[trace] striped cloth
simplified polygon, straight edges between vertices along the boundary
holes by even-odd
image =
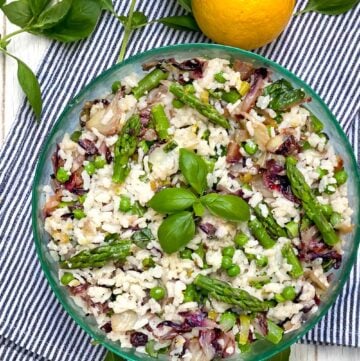
[[[69,318],[56,299],[42,273],[34,248],[31,225],[31,189],[35,165],[44,140],[67,102],[89,81],[116,62],[123,29],[115,19],[108,14],[104,14],[94,34],[88,39],[79,43],[63,45],[55,42],[51,44],[38,70],[44,101],[43,121],[38,125],[34,122],[33,115],[27,104],[23,103],[1,153],[0,160],[0,192],[1,196],[0,231],[1,252],[0,257],[0,360],[13,360],[91,361],[102,360],[105,350],[100,346],[91,346],[89,337]],[[322,16],[314,13],[294,18],[283,34],[273,43],[256,51],[288,68],[315,89],[328,105],[342,125],[354,147],[355,151],[359,156],[359,122],[358,105],[360,84],[359,73],[360,43],[357,30],[360,26],[360,8],[336,17]],[[360,302],[359,298],[360,266],[359,262],[351,273],[342,294],[328,313],[316,327],[304,337],[303,341],[353,346],[360,346]],[[170,30],[160,25],[153,25],[135,33],[127,51],[127,56],[162,45],[192,42],[210,42],[202,34]],[[137,9],[143,11],[151,18],[178,14],[182,11],[175,0],[155,1],[140,1]],[[121,13],[128,10],[130,1],[117,0],[115,9]],[[298,1],[297,8],[304,7],[305,1]]]

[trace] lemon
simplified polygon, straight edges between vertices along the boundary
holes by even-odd
[[[214,41],[222,44],[234,46],[250,50],[264,45],[272,41],[283,31],[291,17],[295,4],[295,0],[192,0],[192,7],[194,16],[201,30],[206,35]]]

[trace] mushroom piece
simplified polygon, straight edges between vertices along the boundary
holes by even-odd
[[[113,314],[111,317],[111,322],[112,330],[116,332],[123,332],[133,330],[135,324],[138,318],[137,314],[133,311],[126,311],[119,314]]]
[[[118,92],[113,99],[109,105],[104,104],[102,108],[100,107],[93,112],[93,107],[90,109],[89,118],[86,122],[85,127],[90,130],[93,128],[97,129],[100,133],[106,136],[110,136],[116,134],[120,131],[121,127],[120,121],[121,117],[121,111],[119,107],[119,101],[122,96],[122,92]]]

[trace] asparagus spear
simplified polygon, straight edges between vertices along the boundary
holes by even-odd
[[[268,319],[267,320],[268,332],[266,336],[265,335],[265,339],[273,343],[274,344],[278,344],[282,339],[284,331],[283,329],[272,321]]]
[[[310,187],[306,182],[304,177],[300,171],[296,168],[297,160],[293,157],[286,157],[286,169],[293,193],[301,200],[306,216],[315,223],[322,236],[325,243],[331,246],[335,245],[339,240],[338,236],[331,225],[328,221],[323,213],[321,206],[317,200]]]
[[[296,255],[292,247],[288,242],[282,249],[282,254],[285,259],[286,259],[287,263],[291,265],[293,269],[289,272],[292,277],[297,278],[298,278],[303,275],[303,269],[300,261]]]
[[[67,269],[79,269],[91,267],[101,267],[111,260],[116,261],[121,261],[125,260],[128,255],[129,257],[131,242],[129,241],[120,240],[116,240],[110,243],[105,244],[91,250],[85,250],[80,252],[74,256],[67,260],[60,262],[60,268]]]
[[[228,283],[206,276],[200,274],[194,279],[194,284],[198,287],[204,290],[208,291],[210,296],[219,301],[238,306],[244,310],[254,312],[259,312],[268,310],[271,304],[271,303],[266,301],[262,301],[251,295],[247,292],[243,290],[236,288],[231,287]]]
[[[183,86],[179,84],[175,83],[171,83],[169,87],[170,92],[171,92],[182,102],[197,110],[201,114],[206,117],[212,122],[221,126],[227,129],[230,127],[228,120],[215,109],[212,105],[204,103],[194,95],[186,92]]]
[[[276,238],[274,239],[281,237],[287,237],[287,234],[285,230],[281,227],[278,224],[270,211],[268,213],[267,217],[264,217],[259,206],[256,206],[253,210],[257,217],[271,237]]]
[[[136,99],[138,99],[142,96],[147,92],[155,88],[160,84],[161,80],[163,80],[167,79],[168,75],[168,73],[161,71],[163,70],[158,69],[154,69],[153,71],[148,74],[142,79],[141,79],[136,87],[132,89],[132,92]]]
[[[274,246],[276,242],[270,236],[267,232],[266,228],[263,225],[257,218],[254,219],[250,221],[249,220],[248,226],[250,231],[263,247],[267,249],[272,247]]]
[[[155,129],[158,135],[161,140],[167,140],[169,137],[168,132],[169,126],[170,128],[170,123],[166,115],[164,108],[162,104],[155,104],[151,109],[151,113],[153,117],[155,124]]]
[[[133,155],[136,150],[138,140],[137,138],[139,134],[141,125],[139,115],[134,115],[128,119],[121,131],[118,139],[115,144],[114,151],[115,154],[114,159],[114,166],[112,180],[116,183],[123,183],[130,171],[129,162],[129,158]]]

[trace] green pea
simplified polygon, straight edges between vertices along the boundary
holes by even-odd
[[[339,213],[335,212],[331,215],[330,220],[330,222],[334,227],[340,223],[341,223],[342,219],[342,215]]]
[[[217,81],[219,83],[224,84],[226,82],[226,78],[224,77],[224,73],[222,72],[218,72],[220,73],[216,73],[214,76],[215,81]]]
[[[73,212],[74,218],[79,220],[86,217],[86,215],[83,209],[74,209]]]
[[[229,246],[222,249],[222,254],[223,256],[227,256],[231,258],[233,257],[235,252],[235,248],[231,246]]]
[[[90,162],[84,166],[85,171],[90,175],[92,175],[96,172],[96,168],[93,162]]]
[[[106,164],[106,159],[102,156],[96,156],[95,160],[94,161],[94,165],[96,169],[100,169],[104,167]]]
[[[334,179],[335,178],[337,183],[339,186],[345,184],[348,178],[348,175],[346,171],[344,170],[339,170],[341,171],[337,171],[334,175]]]
[[[280,303],[285,302],[285,299],[282,294],[276,294],[274,297],[277,302]]]
[[[153,287],[150,291],[150,297],[158,301],[159,300],[163,299],[165,296],[165,289],[163,287],[157,286],[155,287]]]
[[[224,92],[221,97],[223,101],[227,102],[232,104],[239,100],[241,97],[237,90],[233,89],[228,92]]]
[[[250,155],[254,155],[257,152],[258,148],[257,144],[251,140],[248,140],[243,146],[244,150]]]
[[[324,177],[324,176],[328,174],[328,171],[324,169],[322,169],[319,167],[318,169],[317,167],[317,171],[319,175],[319,177],[320,179]]]
[[[66,170],[62,167],[59,167],[56,174],[56,178],[60,183],[64,183],[69,180],[70,176]]]
[[[71,135],[70,138],[72,141],[77,143],[79,140],[82,133],[80,130],[76,130],[78,131],[74,131]]]
[[[243,247],[249,240],[248,236],[242,233],[238,233],[235,237],[234,239],[234,243],[239,247]]]
[[[177,109],[183,108],[184,104],[184,103],[177,99],[174,99],[172,102],[173,107]]]
[[[131,202],[129,197],[123,195],[120,197],[120,201],[119,210],[123,212],[128,212],[131,208]]]
[[[112,93],[116,94],[114,93],[116,93],[120,90],[121,86],[121,82],[120,81],[117,81],[113,82],[113,83],[111,87],[112,91]]]
[[[298,237],[299,233],[299,227],[297,222],[293,221],[289,222],[288,222],[285,226],[287,230],[289,236],[292,238]]]
[[[222,327],[223,331],[227,332],[228,331],[232,329],[236,323],[236,315],[231,312],[226,312],[221,315],[219,323]]]
[[[227,271],[228,276],[230,277],[234,277],[240,274],[240,267],[238,265],[234,265],[230,267]]]
[[[268,257],[263,255],[257,257],[255,262],[258,267],[264,267],[268,265]]]
[[[187,248],[183,249],[185,250],[182,250],[179,252],[181,260],[182,259],[190,259],[191,261],[192,257],[192,250]]]
[[[66,272],[62,275],[62,276],[60,280],[63,285],[68,285],[71,281],[75,279],[72,273]]]
[[[321,205],[321,210],[322,212],[327,218],[331,216],[333,212],[333,211],[332,207],[328,204],[325,204]]]
[[[195,88],[193,84],[188,84],[184,86],[184,89],[186,93],[193,94],[196,92]]]
[[[221,267],[222,269],[227,270],[233,265],[232,258],[231,258],[227,256],[223,256],[222,258]]]
[[[289,300],[290,301],[294,300],[296,296],[296,292],[294,287],[292,286],[286,286],[283,290],[281,294],[285,300]]]
[[[146,258],[142,260],[142,264],[145,269],[151,268],[155,266],[155,264],[154,260],[150,257]]]

